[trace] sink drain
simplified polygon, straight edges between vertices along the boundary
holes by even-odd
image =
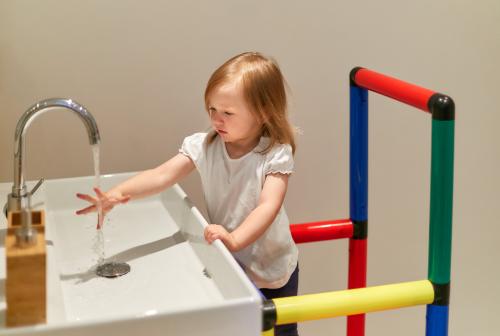
[[[131,266],[126,263],[110,262],[108,262],[97,267],[96,272],[97,275],[103,277],[112,278],[121,276],[126,274],[130,271],[130,267]]]

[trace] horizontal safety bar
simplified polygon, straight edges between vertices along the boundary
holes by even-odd
[[[365,68],[356,67],[352,70],[350,76],[352,83],[364,88],[394,99],[427,112],[430,112],[430,99],[436,92],[395,78],[387,76]]]
[[[303,243],[338,239],[347,238],[351,238],[353,234],[353,222],[349,219],[341,219],[337,220],[333,220],[295,224],[291,224],[290,227],[291,233],[295,243]]]
[[[276,311],[276,325],[280,325],[284,324],[342,316],[359,314],[433,303],[434,297],[434,289],[432,283],[428,280],[416,281],[347,290],[273,299]]]

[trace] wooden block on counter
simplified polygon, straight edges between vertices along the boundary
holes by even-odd
[[[27,247],[19,247],[16,242],[16,237],[15,232],[20,226],[20,213],[9,213],[8,221],[9,221],[7,233],[5,240],[6,262],[6,275],[7,275],[5,287],[7,305],[6,318],[6,326],[9,327],[46,323],[46,259],[45,236],[45,217],[43,211],[34,211],[32,214],[32,227],[37,229],[37,239],[35,245]]]

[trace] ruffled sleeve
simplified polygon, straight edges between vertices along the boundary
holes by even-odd
[[[293,173],[294,165],[292,150],[291,146],[288,144],[282,144],[274,147],[267,155],[266,162],[264,168],[264,174],[266,175],[274,173],[289,174]]]
[[[204,158],[204,152],[205,140],[208,133],[196,133],[192,135],[185,138],[179,151],[181,153],[189,157],[194,162],[196,166],[199,166],[200,161]]]

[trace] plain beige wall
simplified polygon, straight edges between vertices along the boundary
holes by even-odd
[[[71,97],[86,106],[96,118],[102,136],[101,167],[103,174],[142,170],[158,164],[175,154],[184,137],[209,125],[201,97],[210,72],[232,55],[249,50],[258,50],[277,58],[291,88],[291,119],[305,133],[297,139],[296,172],[292,177],[286,203],[291,220],[298,222],[348,217],[348,73],[353,66],[363,66],[451,95],[457,105],[453,255],[450,335],[497,335],[500,291],[499,250],[497,243],[500,231],[496,214],[499,206],[499,136],[498,79],[500,75],[500,2],[493,0],[474,2],[464,0],[378,1],[266,1],[239,2],[227,0],[205,1],[36,1],[0,0],[0,182],[12,181],[13,133],[18,118],[33,102],[50,97]],[[430,116],[372,93],[370,99],[369,263],[367,284],[374,285],[424,279],[427,275],[427,257],[430,151]],[[92,155],[81,122],[68,112],[54,111],[33,122],[27,137],[27,179],[93,175]],[[305,293],[345,289],[347,276],[347,241],[335,241],[300,246],[300,292]],[[425,308],[417,307],[368,315],[366,335],[424,335]],[[302,323],[302,335],[344,335],[345,318]],[[181,184],[198,205],[202,202],[198,178],[194,175]]]

